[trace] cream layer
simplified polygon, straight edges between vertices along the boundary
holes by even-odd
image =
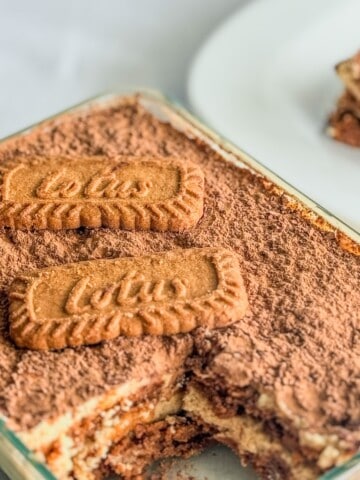
[[[42,460],[48,465],[50,469],[59,480],[75,479],[80,480],[93,480],[95,471],[106,457],[110,447],[133,429],[139,422],[144,424],[164,418],[166,415],[175,413],[181,408],[182,398],[180,391],[181,386],[173,375],[166,374],[153,385],[147,379],[140,381],[131,381],[100,396],[93,399],[55,419],[43,421],[31,430],[18,433],[23,442]],[[146,399],[148,394],[152,400]],[[140,399],[143,393],[142,402]]]
[[[281,463],[289,473],[287,479],[315,480],[322,471],[344,462],[349,456],[349,452],[340,452],[337,448],[324,444],[322,439],[310,437],[313,441],[318,440],[316,446],[323,445],[323,449],[314,449],[318,456],[317,462],[308,461],[303,454],[291,450],[278,439],[271,436],[264,428],[263,422],[247,414],[239,415],[228,418],[221,418],[217,416],[210,402],[205,395],[193,387],[189,387],[184,398],[184,408],[187,413],[202,422],[216,428],[218,433],[213,437],[221,442],[232,446],[241,458],[250,458],[256,468],[266,470],[266,459],[279,459]],[[311,443],[309,439],[307,446]],[[271,466],[269,463],[269,471]]]

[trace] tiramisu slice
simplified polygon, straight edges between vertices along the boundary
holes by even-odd
[[[336,110],[331,115],[329,119],[328,131],[329,135],[335,139],[353,146],[356,147],[360,147],[360,103],[349,91],[345,91],[338,101]]]
[[[359,103],[360,101],[360,50],[351,58],[340,63],[336,66],[336,70],[339,76],[346,88]]]
[[[356,147],[360,147],[360,51],[351,58],[336,65],[336,71],[345,86],[345,91],[338,101],[336,109],[330,116],[328,126],[328,134],[335,139]]]
[[[8,425],[47,465],[60,480],[98,480],[113,471],[129,479],[141,474],[153,460],[172,455],[188,456],[213,440],[227,443],[239,454],[241,462],[252,462],[260,478],[282,480],[314,480],[351,456],[360,446],[359,374],[360,274],[360,247],[260,174],[226,160],[224,151],[184,121],[179,129],[150,113],[142,97],[128,97],[63,115],[0,145],[0,167],[16,157],[104,158],[126,157],[128,165],[143,157],[177,159],[202,171],[204,180],[203,202],[189,228],[153,229],[144,217],[140,223],[147,228],[126,230],[124,223],[98,228],[77,228],[79,208],[68,216],[66,194],[80,194],[68,178],[44,189],[59,196],[44,206],[24,205],[7,205],[6,221],[16,216],[20,224],[33,214],[52,221],[40,230],[41,223],[31,222],[39,230],[0,228],[0,415]],[[174,251],[200,251],[230,252],[217,270],[213,261],[195,264],[186,258],[168,268],[172,276],[166,281],[148,266]],[[113,279],[113,267],[122,258],[126,269],[141,258],[135,273],[123,272],[124,277]],[[182,302],[205,287],[206,304]],[[143,185],[120,187],[122,193],[143,191]],[[42,178],[30,189],[25,204],[41,184]],[[192,272],[199,282],[187,283],[186,272]],[[69,226],[68,230],[52,228],[59,220]],[[134,326],[129,319],[135,321],[137,337],[128,337]],[[163,302],[160,314],[151,302]],[[138,310],[141,301],[153,308]],[[95,191],[115,191],[103,185]],[[181,215],[172,209],[164,217]],[[93,315],[94,307],[107,315]],[[188,205],[177,206],[187,215]],[[156,225],[162,214],[155,209]],[[89,182],[85,168],[82,180]],[[109,276],[103,268],[108,261]]]

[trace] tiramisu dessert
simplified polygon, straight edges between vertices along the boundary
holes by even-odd
[[[336,71],[339,77],[344,84],[345,90],[338,101],[336,109],[331,115],[329,119],[328,132],[330,136],[339,141],[346,143],[355,147],[360,147],[360,51],[351,58],[339,63],[336,67]]]
[[[136,95],[64,114],[0,144],[0,310],[0,416],[59,480],[100,480],[115,472],[125,479],[142,478],[153,461],[168,457],[193,455],[212,442],[222,442],[235,450],[243,464],[251,464],[264,480],[313,480],[352,457],[360,447],[360,248],[271,181],[247,167],[228,161],[221,149],[187,130],[178,128],[150,112]]]

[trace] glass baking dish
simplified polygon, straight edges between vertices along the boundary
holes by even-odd
[[[136,95],[138,99],[147,110],[160,119],[169,123],[175,128],[194,138],[200,138],[225,158],[243,168],[247,168],[263,177],[290,196],[298,204],[305,208],[307,216],[321,228],[334,231],[342,239],[343,245],[360,255],[360,234],[353,230],[320,206],[302,194],[268,169],[232,144],[209,129],[182,108],[167,99],[156,91],[140,89],[141,91],[130,91],[113,94],[106,94],[93,98],[49,118],[39,123],[5,138],[1,140],[3,142],[14,136],[23,135],[49,120],[58,119],[64,114],[87,110],[94,106],[108,106],[119,101],[123,96]],[[57,480],[49,470],[21,441],[6,425],[6,419],[0,417],[0,468],[8,475],[11,480]],[[344,464],[331,470],[318,480],[355,480],[360,479],[360,452]],[[0,480],[6,478],[0,470]]]

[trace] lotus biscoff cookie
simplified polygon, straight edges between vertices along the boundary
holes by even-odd
[[[47,268],[16,278],[10,289],[10,333],[17,345],[33,349],[59,349],[69,346],[92,344],[115,338],[120,335],[137,336],[144,334],[163,335],[186,333],[197,327],[217,328],[226,326],[243,317],[247,306],[247,299],[236,255],[226,249],[196,249],[176,250],[156,255],[108,260],[97,260]]]
[[[295,480],[315,480],[356,453],[360,445],[359,379],[360,375],[360,260],[358,247],[348,238],[321,222],[292,197],[257,173],[225,160],[230,155],[171,112],[172,124],[156,117],[145,108],[143,97],[128,97],[60,116],[0,145],[2,176],[14,158],[33,159],[67,158],[89,161],[81,178],[61,176],[54,166],[33,184],[33,172],[26,173],[40,196],[46,195],[73,198],[101,192],[100,201],[113,201],[114,192],[121,193],[120,203],[148,192],[159,197],[143,177],[130,185],[117,176],[116,183],[91,184],[92,160],[124,158],[135,167],[138,159],[154,159],[164,165],[190,165],[204,177],[204,190],[196,173],[197,196],[191,196],[199,209],[186,230],[172,231],[165,229],[174,218],[168,211],[162,232],[151,228],[126,230],[116,222],[94,228],[59,228],[70,219],[60,213],[54,224],[44,224],[55,215],[45,216],[43,228],[0,228],[0,415],[8,427],[41,459],[59,480],[102,480],[116,473],[128,480],[145,476],[148,466],[155,460],[170,456],[189,456],[214,441],[229,445],[244,463],[251,463],[260,479]],[[121,334],[111,339],[105,339],[109,310],[133,313],[133,308],[175,308],[178,304],[205,292],[219,294],[203,310],[204,317],[178,312],[168,324],[161,316],[139,317],[137,312],[125,328],[135,328],[139,336]],[[13,185],[17,203],[26,190],[20,173]],[[83,331],[55,321],[85,319]],[[222,266],[201,253],[207,249],[227,259]],[[227,265],[232,267],[226,296],[221,298],[222,275],[229,281]],[[215,326],[216,311],[226,310],[225,323]],[[180,222],[188,222],[188,214],[182,210]],[[224,299],[238,304],[225,306]],[[84,344],[86,338],[99,343]]]
[[[112,158],[98,156],[90,157],[79,157],[45,156],[16,157],[7,160],[0,168],[0,225],[19,229],[75,229],[80,227],[95,228],[99,227],[120,228],[130,230],[140,230],[175,231],[187,229],[195,225],[203,213],[203,175],[201,169],[197,166],[177,158],[154,158],[150,157],[134,158],[123,156]]]

